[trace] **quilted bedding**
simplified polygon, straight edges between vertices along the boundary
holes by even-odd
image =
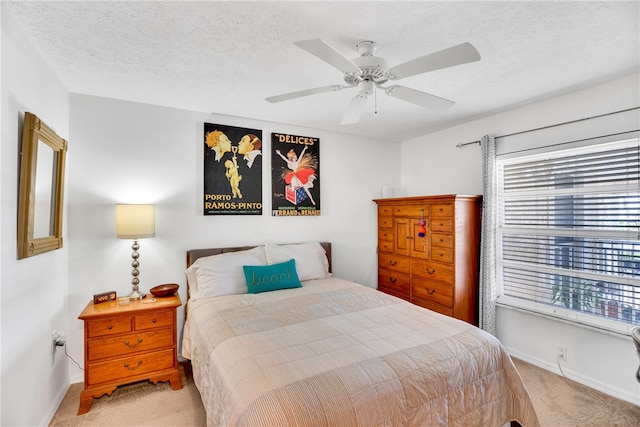
[[[333,277],[304,282],[302,288],[261,293],[205,298],[189,302],[183,340],[182,355],[192,361],[194,380],[206,408],[208,426],[369,426],[392,425],[430,426],[501,426],[513,420],[524,426],[539,426],[531,401],[522,381],[506,351],[496,338],[473,326],[422,308],[370,288]]]

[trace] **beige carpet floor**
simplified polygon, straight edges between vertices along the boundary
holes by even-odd
[[[52,421],[50,426],[192,426],[206,426],[205,412],[198,392],[194,384],[189,364],[181,364],[183,388],[174,392],[168,383],[153,384],[149,382],[142,382],[120,387],[110,396],[104,396],[94,400],[90,411],[86,414],[77,416],[79,396],[83,386],[81,383],[71,385]],[[574,426],[587,427],[640,426],[640,407],[614,398],[520,360],[513,360],[527,387],[542,427],[564,427]]]

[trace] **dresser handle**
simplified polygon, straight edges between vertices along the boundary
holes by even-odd
[[[113,329],[113,327],[114,326],[110,325],[108,327],[109,330]]]
[[[129,367],[129,364],[127,363],[123,364],[125,365],[123,366],[129,370],[136,370],[143,362],[144,361],[140,360],[137,362],[137,366],[133,367]]]
[[[397,261],[391,260],[389,261],[390,265],[395,266],[397,263]]]
[[[392,277],[390,277],[390,282],[392,283],[396,283],[397,279],[398,278]]]
[[[124,346],[125,345],[130,348],[134,348],[138,346],[139,344],[143,342],[143,340],[142,338],[138,338],[138,342],[136,344],[130,345],[128,340],[124,342]]]
[[[443,223],[438,224],[440,225],[441,228],[443,225]]]
[[[430,295],[433,295],[435,293],[435,289],[432,290],[428,288],[425,288],[427,293]]]
[[[425,269],[428,274],[433,274],[437,271],[435,269],[429,270],[429,269],[427,266]]]
[[[154,324],[158,321],[155,319],[156,318],[152,319],[152,323],[154,323]]]

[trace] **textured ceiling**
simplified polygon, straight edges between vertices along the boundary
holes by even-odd
[[[71,92],[298,125],[384,139],[403,140],[551,96],[567,92],[640,70],[640,2],[602,1],[433,2],[429,1],[279,2],[219,2],[109,2],[103,1],[67,2],[3,1],[3,5]],[[374,98],[370,98],[359,124],[340,125],[341,116],[354,95],[353,91],[330,92],[270,105],[264,97],[315,87],[343,83],[341,72],[293,44],[292,42],[320,37],[350,59],[358,56],[354,45],[365,39],[378,42],[377,56],[384,57],[391,66],[464,42],[471,42],[483,57],[480,61],[402,79],[399,84],[455,101],[455,107],[443,112],[434,112],[379,93],[375,102],[378,113],[374,118]]]

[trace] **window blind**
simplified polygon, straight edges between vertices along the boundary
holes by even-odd
[[[501,294],[510,298],[640,326],[640,147],[638,137],[626,140],[521,157],[497,160],[498,204],[498,279],[501,284]]]

